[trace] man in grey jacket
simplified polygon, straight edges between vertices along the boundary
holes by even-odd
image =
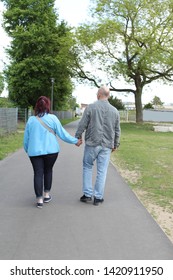
[[[83,159],[83,195],[80,199],[81,202],[87,202],[92,201],[92,197],[94,197],[94,205],[98,205],[104,201],[103,197],[108,166],[110,158],[111,151],[115,151],[120,144],[120,119],[118,110],[109,103],[108,99],[110,95],[110,90],[104,86],[99,89],[97,95],[97,101],[92,104],[88,105],[84,112],[83,116],[79,123],[75,136],[78,139],[82,138],[82,134],[85,130],[85,147]],[[97,176],[93,190],[92,183],[92,169],[96,159],[97,165]]]

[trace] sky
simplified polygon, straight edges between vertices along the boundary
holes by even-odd
[[[60,19],[64,19],[66,21],[72,26],[77,27],[80,23],[84,23],[88,18],[88,11],[90,0],[55,0],[55,6],[58,10],[59,15]],[[152,83],[151,85],[144,89],[144,92],[142,96],[142,100],[143,104],[145,104],[152,101],[153,97],[156,96],[160,97],[161,101],[166,104],[173,103],[173,85],[169,86],[163,85],[159,83]],[[78,104],[84,103],[86,104],[94,102],[96,100],[96,96],[97,88],[92,87],[84,84],[83,85],[79,84],[81,85],[77,85],[73,93],[73,96],[76,97]],[[4,3],[0,2],[0,71],[2,71],[4,63],[7,59],[5,55],[4,48],[8,46],[10,42],[10,40],[1,26],[2,22],[2,18],[3,4]],[[124,94],[113,93],[113,95],[120,99],[124,102],[134,102],[134,98],[133,94],[124,95]],[[5,96],[8,94],[6,89],[1,96]]]

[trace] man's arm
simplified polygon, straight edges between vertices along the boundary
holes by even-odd
[[[114,146],[113,150],[115,150],[119,147],[120,143],[121,128],[120,127],[120,117],[118,112],[116,123],[115,126],[115,135],[114,142]]]
[[[82,133],[87,129],[90,119],[90,110],[89,106],[87,107],[86,108],[80,121],[76,132],[75,135],[76,138],[81,139],[82,137]]]

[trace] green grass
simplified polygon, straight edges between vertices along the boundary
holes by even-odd
[[[112,160],[118,168],[122,174],[122,175],[132,188],[136,191],[145,194],[145,198],[150,199],[161,206],[167,206],[173,212],[173,145],[173,133],[154,132],[152,124],[146,124],[140,125],[133,123],[122,123],[121,126],[122,132],[120,149],[117,152],[112,154]]]
[[[68,124],[69,123],[78,119],[79,118],[73,118],[71,119],[66,119],[60,120],[61,124],[64,125]]]
[[[23,141],[23,133],[18,132],[13,134],[8,135],[0,136],[0,160],[4,159],[5,157],[14,152],[20,148],[22,147]]]

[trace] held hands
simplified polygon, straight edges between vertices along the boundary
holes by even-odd
[[[79,147],[82,143],[82,138],[80,139],[78,139],[78,141],[75,145]]]

